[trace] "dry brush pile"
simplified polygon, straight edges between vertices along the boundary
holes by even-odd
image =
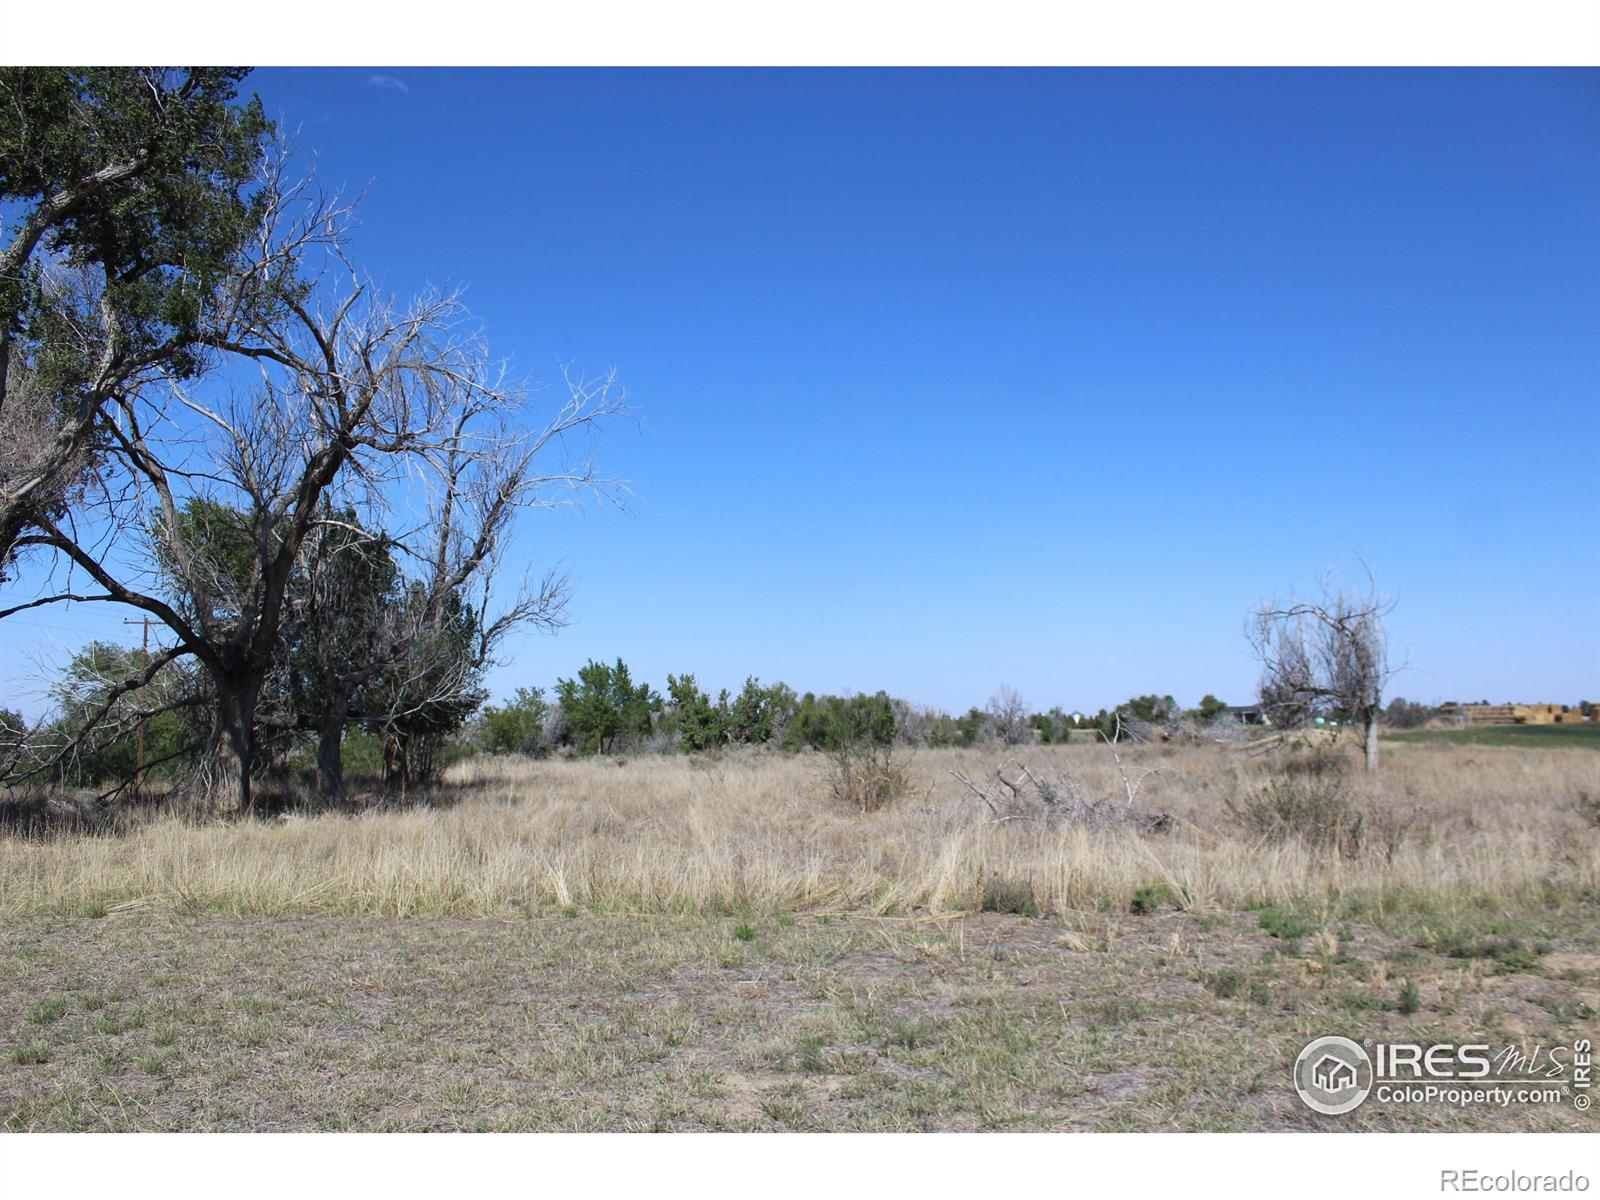
[[[1383,776],[1372,780],[1348,765],[1256,757],[1220,747],[1133,747],[1115,762],[1102,745],[1030,748],[1026,762],[1000,770],[1022,795],[1015,813],[996,809],[995,757],[978,750],[921,750],[904,756],[907,785],[898,800],[870,813],[835,800],[825,757],[766,754],[565,761],[478,758],[451,769],[458,802],[445,807],[199,824],[158,817],[117,835],[0,838],[0,914],[115,911],[122,906],[174,906],[199,912],[516,915],[566,911],[719,913],[755,910],[946,912],[993,908],[1042,914],[1126,907],[1135,894],[1156,884],[1177,903],[1205,910],[1281,901],[1322,905],[1527,907],[1593,902],[1600,879],[1600,840],[1581,800],[1593,791],[1595,759],[1587,752],[1406,746],[1392,751]],[[1034,819],[999,820],[1031,807]]]

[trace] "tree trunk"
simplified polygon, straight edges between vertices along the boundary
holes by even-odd
[[[318,724],[318,786],[320,800],[326,804],[342,804],[346,798],[342,768],[342,739],[347,723],[347,709],[343,706],[331,707]]]
[[[1370,774],[1377,774],[1379,769],[1378,744],[1378,715],[1376,709],[1371,709],[1364,714],[1364,731],[1365,769]]]
[[[237,761],[237,812],[249,817],[254,815],[252,784],[255,742],[254,736],[255,708],[260,686],[258,681],[248,678],[243,680],[216,679],[219,724]]]

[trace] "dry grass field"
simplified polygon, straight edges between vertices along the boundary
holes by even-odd
[[[1144,747],[1124,753],[1130,767],[1151,767],[1139,805],[1175,817],[1167,832],[1052,830],[1032,821],[995,824],[949,772],[981,777],[998,756],[977,751],[920,751],[908,757],[909,795],[867,815],[832,800],[823,758],[774,756],[530,762],[475,760],[455,768],[435,807],[202,824],[154,819],[117,836],[3,837],[0,848],[0,1119],[11,1129],[1594,1129],[1570,1104],[1506,1108],[1368,1104],[1345,1118],[1318,1117],[1300,1106],[1287,1080],[1294,1053],[1314,1035],[1553,1044],[1592,1032],[1600,997],[1600,836],[1596,829],[1597,762],[1592,752],[1416,744],[1391,748],[1381,777],[1286,772],[1283,761],[1216,747]],[[1340,839],[1251,823],[1256,800],[1288,779],[1277,799],[1340,794]],[[1120,778],[1101,746],[1029,749],[1034,772],[1067,771],[1096,794],[1116,795]]]

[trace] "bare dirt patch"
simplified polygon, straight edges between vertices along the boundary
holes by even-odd
[[[27,918],[0,932],[0,1120],[10,1129],[532,1129],[541,1130],[1594,1129],[1594,1120],[1562,1104],[1502,1109],[1367,1105],[1345,1118],[1322,1118],[1301,1107],[1287,1080],[1299,1046],[1321,1032],[1389,1039],[1456,1036],[1554,1045],[1594,1029],[1592,965],[1600,948],[1600,908],[1591,905],[1546,918],[1459,915],[1445,937],[1442,917],[1348,924],[1316,919],[1293,944],[1264,930],[1288,926],[1257,913],[1086,914],[1063,922],[989,913],[955,920],[747,917],[756,936],[741,941],[733,919],[593,917],[535,920],[216,917],[133,912],[98,920]],[[1459,958],[1427,947],[1497,946],[1522,936],[1535,958]]]

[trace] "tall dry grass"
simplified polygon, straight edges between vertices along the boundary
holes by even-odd
[[[0,837],[0,913],[98,912],[148,904],[241,913],[447,914],[509,916],[570,911],[702,913],[753,910],[959,911],[997,907],[1042,913],[1125,906],[1136,888],[1164,882],[1179,904],[1231,910],[1266,901],[1351,906],[1543,906],[1593,899],[1600,881],[1600,836],[1579,812],[1579,796],[1595,790],[1599,758],[1588,752],[1407,745],[1390,750],[1380,780],[1344,775],[1352,804],[1364,814],[1364,837],[1356,850],[1252,833],[1226,805],[1251,795],[1282,771],[1282,763],[1216,747],[1145,747],[1124,756],[1160,769],[1140,794],[1141,807],[1173,813],[1176,827],[1162,835],[990,823],[949,771],[981,775],[998,761],[989,752],[925,750],[906,758],[913,792],[885,810],[864,815],[833,802],[820,756],[646,757],[625,762],[477,760],[452,768],[452,783],[469,798],[451,807],[200,825],[162,818],[118,836]],[[1120,790],[1114,767],[1102,746],[1029,749],[1022,757],[1034,770],[1069,770],[1101,794]]]

